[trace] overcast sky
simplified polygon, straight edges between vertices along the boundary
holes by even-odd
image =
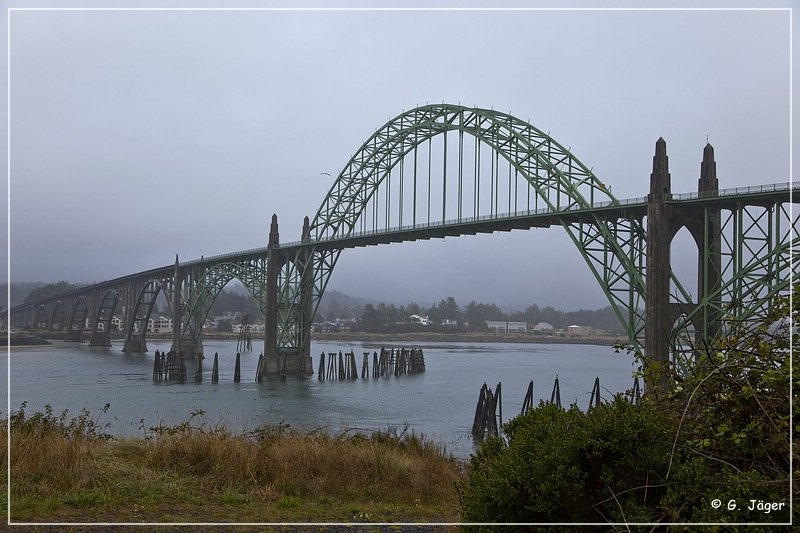
[[[594,172],[620,199],[646,195],[656,139],[666,139],[674,192],[695,191],[706,135],[715,148],[719,181],[722,188],[788,181],[790,172],[790,28],[788,11],[12,11],[10,28],[11,281],[99,281],[171,263],[176,253],[186,260],[266,245],[270,215],[277,212],[283,242],[298,239],[304,215],[313,216],[335,177],[362,143],[390,118],[419,105],[443,101],[506,111],[551,134]],[[565,309],[607,306],[607,301],[564,231],[553,228],[344,251],[329,286],[356,296],[428,305],[451,294],[460,302],[493,301],[510,310],[534,303]],[[676,239],[677,271],[691,277],[696,253],[685,251],[688,238]]]

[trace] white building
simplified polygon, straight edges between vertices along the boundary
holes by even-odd
[[[527,332],[527,322],[501,321],[486,321],[487,328],[491,331],[498,333],[521,332]]]
[[[533,327],[533,331],[538,332],[546,332],[553,331],[554,327],[550,324],[546,322],[539,322]]]
[[[421,324],[425,326],[426,326],[430,325],[431,321],[430,322],[429,316],[423,316],[425,317],[415,314],[413,314],[409,316],[409,318],[410,322],[415,323]]]
[[[155,319],[151,318],[148,322],[148,332],[157,333],[171,333],[173,329],[173,323],[171,318],[163,317],[163,316]]]

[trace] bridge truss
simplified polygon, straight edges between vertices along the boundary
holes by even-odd
[[[732,324],[760,318],[769,312],[773,296],[788,289],[791,277],[797,274],[798,218],[791,213],[793,187],[787,184],[728,191],[717,187],[712,148],[706,147],[697,194],[671,194],[665,146],[657,145],[649,197],[619,201],[588,167],[546,133],[509,114],[498,111],[436,103],[413,109],[388,121],[363,143],[338,175],[313,218],[304,225],[300,242],[279,243],[275,217],[267,247],[153,269],[11,309],[12,325],[66,330],[67,338],[80,340],[88,322],[92,344],[106,344],[114,310],[123,309],[127,351],[146,351],[146,326],[158,297],[163,293],[180,325],[173,343],[197,351],[202,344],[202,326],[215,298],[232,278],[240,279],[266,315],[265,354],[275,356],[310,355],[310,326],[341,252],[346,248],[498,231],[561,226],[580,254],[605,294],[634,348],[642,350],[646,343],[645,326],[655,296],[647,280],[662,276],[667,300],[658,320],[664,336],[673,341],[690,329],[706,340]],[[669,270],[669,246],[681,227],[688,227],[698,247],[698,277],[696,290]],[[657,232],[647,226],[658,218]]]

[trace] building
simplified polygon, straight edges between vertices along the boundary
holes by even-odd
[[[593,328],[588,326],[574,325],[569,325],[566,329],[566,334],[570,336],[578,336],[585,335],[589,334],[593,332]]]
[[[546,322],[539,322],[532,328],[534,332],[552,332],[555,328],[550,324]]]
[[[151,318],[148,322],[148,332],[157,333],[172,333],[173,327],[173,323],[171,318],[160,316],[155,319]]]
[[[422,316],[415,314],[413,314],[409,316],[409,321],[412,323],[420,324],[426,326],[430,325],[431,321],[430,322],[429,316]]]
[[[491,331],[497,333],[526,332],[527,332],[527,322],[501,321],[485,321],[487,328]]]

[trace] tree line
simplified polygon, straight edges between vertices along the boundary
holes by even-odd
[[[560,330],[574,324],[612,332],[621,332],[622,328],[615,314],[610,306],[597,310],[560,311],[548,306],[541,308],[535,304],[529,306],[523,311],[506,313],[494,303],[479,303],[474,300],[465,305],[459,305],[451,295],[428,307],[421,306],[414,302],[404,305],[373,303],[362,304],[361,300],[336,291],[324,297],[314,321],[322,322],[339,318],[350,319],[355,318],[358,329],[367,332],[441,331],[480,331],[486,329],[485,321],[506,321],[525,322],[532,325],[545,322]],[[222,289],[212,306],[208,316],[221,316],[228,312],[242,312],[247,314],[251,322],[264,320],[264,316],[255,300],[249,295]],[[25,302],[35,301],[82,287],[81,285],[60,281],[33,289],[25,298]],[[410,321],[411,314],[429,318],[430,324],[426,326]],[[167,311],[166,303],[162,301],[161,312]]]
[[[395,332],[423,330],[434,331],[440,330],[479,331],[487,329],[486,321],[507,321],[524,322],[533,325],[543,322],[549,323],[556,329],[563,329],[570,325],[575,324],[613,332],[621,332],[621,326],[615,314],[610,306],[597,310],[560,311],[549,306],[541,308],[535,304],[527,307],[524,311],[506,313],[495,304],[479,303],[473,300],[465,306],[459,306],[453,297],[447,297],[428,308],[424,308],[415,303],[397,306],[383,303],[365,305],[356,323],[359,329],[368,332]],[[411,315],[427,316],[430,322],[428,327],[410,320]]]

